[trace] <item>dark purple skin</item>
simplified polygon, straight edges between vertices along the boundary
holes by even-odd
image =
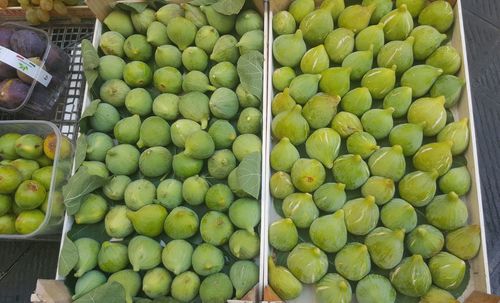
[[[10,41],[11,37],[15,31],[13,28],[5,27],[0,27],[0,46],[7,47],[5,48],[10,48]]]
[[[68,71],[69,67],[69,60],[67,55],[59,48],[55,46],[52,46],[46,59],[45,66],[49,72],[57,71],[58,72],[65,73]]]
[[[2,80],[16,77],[16,70],[10,66],[2,62],[0,62],[0,81]]]
[[[10,42],[11,46],[11,50],[27,58],[36,57],[43,58],[45,51],[47,47],[47,43],[46,39],[42,37],[37,33],[30,30],[17,30],[11,37]]]
[[[30,88],[30,86],[18,79],[9,79],[1,82],[0,85],[0,107],[8,108],[9,109],[13,109],[19,106],[26,98]]]

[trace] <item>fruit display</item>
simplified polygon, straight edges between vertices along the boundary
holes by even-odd
[[[270,192],[278,219],[272,220],[268,228],[271,251],[268,262],[269,285],[282,300],[297,302],[419,302],[454,302],[464,291],[469,279],[468,261],[479,253],[481,232],[479,225],[469,223],[469,211],[464,199],[471,187],[471,178],[464,155],[469,145],[470,131],[467,118],[457,119],[450,110],[459,102],[465,81],[457,76],[462,64],[460,52],[450,44],[454,10],[448,2],[369,0],[358,1],[326,0],[317,6],[314,0],[294,0],[286,10],[275,12],[272,18],[274,68],[271,72],[274,95],[271,102]]]
[[[243,1],[235,1],[242,4],[202,6],[187,4],[168,4],[156,9],[149,7],[139,11],[113,10],[104,21],[104,27],[97,52],[84,40],[83,51],[93,55],[86,57],[88,64],[94,65],[97,78],[92,88],[96,98],[84,112],[77,147],[77,171],[68,184],[65,197],[68,214],[73,216],[74,222],[62,247],[59,264],[59,275],[64,276],[76,302],[86,302],[121,285],[123,300],[117,299],[118,293],[114,292],[108,297],[121,302],[220,302],[244,297],[259,281],[260,225],[261,214],[260,183],[262,137],[263,17]]]
[[[51,19],[51,15],[62,16],[68,16],[68,7],[71,6],[81,5],[85,2],[81,0],[0,0],[0,9],[8,9],[8,7],[15,7],[20,6],[25,12],[25,17],[28,22],[32,25],[38,25],[42,23],[48,23]]]
[[[9,63],[0,61],[0,111],[15,112],[21,111],[22,116],[43,118],[51,115],[56,105],[59,94],[65,86],[65,82],[69,67],[69,56],[62,50],[50,42],[46,33],[40,30],[11,23],[2,23],[0,27],[0,46],[6,48],[23,57],[25,61],[18,59],[9,58]],[[39,79],[36,81],[22,71],[32,70],[33,77]],[[34,68],[41,67],[46,74],[42,75],[42,71],[38,71]],[[41,79],[47,82],[42,83]]]
[[[31,133],[4,132],[5,127],[8,132],[13,124],[2,124],[2,132],[0,139],[0,238],[25,238],[44,233],[61,223],[65,209],[61,190],[69,174],[70,163],[73,151],[72,144],[66,137],[53,133],[41,136]],[[42,124],[32,124],[32,127],[45,128]]]

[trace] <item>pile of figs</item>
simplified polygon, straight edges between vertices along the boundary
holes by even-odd
[[[29,235],[36,231],[44,221],[47,215],[54,222],[63,217],[65,208],[60,190],[67,177],[70,169],[64,169],[59,165],[53,166],[58,144],[58,137],[53,133],[49,134],[43,138],[34,134],[6,133],[0,136],[0,235],[11,234]],[[61,137],[58,161],[69,160],[72,155],[72,145],[66,137]]]
[[[106,282],[119,282],[126,291],[126,302],[224,302],[233,298],[241,298],[258,283],[259,269],[255,262],[260,250],[259,230],[261,202],[250,195],[240,181],[239,165],[248,158],[260,154],[262,126],[261,97],[254,95],[241,84],[237,64],[240,57],[249,52],[263,53],[263,20],[260,14],[245,6],[239,14],[224,15],[210,6],[197,6],[189,4],[168,4],[157,10],[147,8],[141,12],[112,11],[104,21],[105,28],[99,43],[100,60],[97,92],[100,99],[93,102],[92,114],[87,117],[90,130],[86,134],[86,154],[82,166],[91,174],[110,179],[103,187],[85,197],[74,217],[73,231],[88,226],[100,226],[106,240],[98,240],[89,236],[72,238],[78,250],[78,263],[70,275],[77,278],[73,291],[75,301]]]
[[[467,261],[475,257],[480,248],[480,227],[468,224],[468,208],[462,197],[471,189],[471,178],[463,157],[469,144],[470,134],[467,117],[456,121],[450,111],[459,101],[465,81],[456,76],[462,65],[461,53],[449,43],[455,13],[448,1],[402,0],[365,0],[349,6],[342,0],[324,0],[318,8],[313,0],[294,0],[287,10],[275,13],[272,20],[274,39],[272,53],[275,65],[272,77],[275,94],[271,105],[273,117],[271,128],[274,143],[270,156],[270,164],[273,170],[269,185],[276,209],[282,217],[269,226],[269,242],[275,253],[269,260],[269,284],[284,301],[300,297],[304,284],[315,286],[315,302],[351,302],[355,297],[358,303],[401,302],[403,297],[420,298],[420,302],[454,302],[467,279]]]

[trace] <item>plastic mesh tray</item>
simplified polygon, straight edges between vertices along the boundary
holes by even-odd
[[[67,22],[61,22],[39,27],[47,32],[53,43],[65,51],[71,56],[70,73],[69,82],[67,87],[64,92],[60,95],[61,101],[56,110],[54,115],[50,120],[58,126],[62,133],[67,136],[72,140],[76,139],[78,130],[77,125],[80,115],[82,106],[85,87],[85,81],[83,73],[83,61],[81,53],[81,39],[87,39],[92,40],[95,20],[84,20],[79,24],[70,24]],[[0,120],[14,120],[18,119],[17,115],[0,112]]]

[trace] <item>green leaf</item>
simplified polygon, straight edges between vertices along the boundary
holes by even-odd
[[[189,3],[189,4],[197,6],[205,6],[212,5],[218,2],[220,0],[194,0],[190,2]]]
[[[87,144],[86,135],[82,134],[81,133],[76,142],[75,162],[75,169],[79,168],[81,164],[82,164],[86,157]]]
[[[97,108],[101,101],[100,99],[95,99],[97,100],[92,101],[89,105],[85,110],[80,119],[80,129],[81,133],[85,133],[90,129],[89,122],[88,123],[89,118],[93,116],[97,110]]]
[[[98,176],[89,174],[86,167],[80,167],[76,173],[70,178],[68,182],[63,188],[63,192],[64,202],[66,206],[69,215],[74,215],[79,209],[82,201],[84,197],[105,184],[109,179]]]
[[[239,13],[243,7],[245,3],[245,0],[220,0],[212,5],[213,8],[218,12],[225,15],[235,15]]]
[[[77,248],[71,239],[70,240],[66,234],[63,244],[59,258],[59,265],[58,274],[62,276],[67,276],[76,265],[79,259]]]
[[[109,241],[110,237],[106,234],[104,221],[101,222],[93,224],[83,224],[79,225],[75,223],[71,229],[68,233],[68,237],[74,241],[75,241],[81,238],[91,238],[99,242]]]
[[[256,51],[250,51],[240,57],[237,63],[237,70],[240,80],[242,86],[248,91],[262,100],[263,90],[263,72],[264,56],[260,52]]]
[[[81,43],[83,62],[83,66],[85,77],[87,80],[89,87],[92,87],[98,77],[98,73],[97,69],[99,66],[99,56],[97,51],[89,40],[85,39]]]
[[[148,7],[148,3],[144,3],[118,3],[114,6],[116,7],[123,10],[131,12],[141,13]]]
[[[242,190],[256,199],[259,199],[261,180],[261,153],[255,152],[248,155],[243,159],[238,167],[237,172],[238,183],[239,183]]]
[[[121,284],[117,282],[108,282],[94,289],[88,293],[76,300],[74,303],[121,303],[126,302],[125,290]]]

